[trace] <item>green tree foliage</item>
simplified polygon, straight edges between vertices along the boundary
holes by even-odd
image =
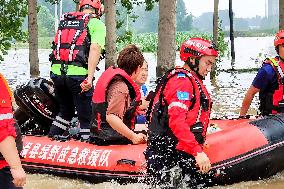
[[[159,10],[158,5],[154,3],[152,6],[153,7],[151,11],[144,11],[147,10],[147,5],[145,4],[138,7],[138,6],[134,7],[134,11],[135,13],[138,17],[135,23],[133,23],[133,29],[137,31],[135,32],[142,33],[147,33],[152,32],[156,33],[158,30],[158,26]],[[188,31],[193,28],[192,27],[192,15],[186,13],[186,8],[183,0],[177,0],[177,16],[176,14],[177,31]]]
[[[139,17],[134,13],[134,10],[127,10],[129,9],[128,7],[124,7],[122,3],[119,0],[116,5],[116,10],[117,28],[117,32],[118,36],[122,35],[127,32],[127,24],[129,27],[128,29],[131,30],[131,23],[136,21],[135,20]]]
[[[0,22],[0,61],[3,61],[3,55],[7,54],[8,49],[12,46],[11,45],[12,40],[22,41],[26,40],[27,36],[27,34],[21,30],[22,23],[24,19],[27,14],[27,1],[25,0],[0,0],[0,15],[1,13]]]
[[[159,9],[157,4],[156,4],[152,7],[154,8],[150,11],[145,11],[146,7],[145,5],[139,6],[140,7],[135,7],[134,11],[138,16],[137,20],[132,25],[135,32],[142,33],[147,33],[152,32],[157,33],[158,31],[158,23],[159,13]]]
[[[116,2],[117,27],[117,33],[118,35],[117,42],[121,44],[128,44],[133,42],[133,32],[137,31],[137,28],[133,28],[133,25],[137,20],[146,19],[148,20],[148,18],[141,18],[141,16],[150,13],[148,12],[154,13],[154,11],[153,10],[156,4],[157,0],[147,0],[143,1],[131,0],[121,0]],[[154,27],[157,27],[157,19],[152,23],[156,24]],[[158,10],[156,7],[156,14],[158,14]],[[141,14],[140,16],[139,14],[138,16],[140,10]],[[155,18],[157,18],[158,17],[156,15]]]
[[[54,12],[54,6],[55,8],[54,4],[57,3],[58,5],[59,1],[57,0],[40,0],[38,1],[38,5],[39,5],[47,7],[51,14],[55,13]],[[63,12],[68,12],[75,11],[76,9],[76,5],[75,1],[69,0],[63,0],[63,6],[62,8]]]
[[[141,0],[120,0],[120,1],[123,7],[125,7],[128,11],[132,11],[136,5],[137,6],[145,5],[145,10],[148,11],[152,10],[156,2],[157,4],[158,0],[143,0],[145,1]],[[115,1],[118,2],[119,0]]]
[[[54,20],[53,16],[50,12],[48,8],[45,6],[40,6],[40,7],[37,18],[38,18],[39,31],[39,35],[40,37],[44,37],[48,36],[50,37],[54,35]]]
[[[59,0],[44,0],[44,1],[49,3],[52,4],[58,4],[59,2]],[[76,3],[76,4],[80,2],[80,0],[75,0],[71,1],[71,0],[67,0],[66,3],[68,1],[69,3],[69,1],[73,4]]]
[[[190,31],[188,30],[192,29],[192,16],[190,13],[189,15],[187,14],[185,5],[184,0],[177,0],[177,10],[176,15],[177,31]]]

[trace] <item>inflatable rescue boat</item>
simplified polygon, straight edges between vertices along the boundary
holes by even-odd
[[[21,126],[24,135],[23,140],[24,146],[21,154],[23,158],[22,163],[27,171],[41,173],[46,173],[88,180],[92,182],[100,182],[112,179],[122,181],[143,180],[146,175],[146,167],[145,158],[143,153],[146,148],[146,144],[138,145],[117,145],[101,146],[68,138],[64,140],[53,140],[45,136],[49,125],[56,114],[58,110],[53,98],[53,92],[51,83],[42,78],[30,80],[28,84],[20,86],[16,89],[14,94],[16,101],[19,106],[15,112],[15,116]],[[207,144],[204,150],[211,161],[216,178],[216,184],[229,184],[241,181],[254,180],[268,177],[284,169],[284,114],[280,114],[252,120],[248,119],[216,120],[211,120],[206,139]]]

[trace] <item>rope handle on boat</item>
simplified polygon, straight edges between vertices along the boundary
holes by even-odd
[[[133,166],[135,166],[136,162],[137,161],[126,159],[121,159],[117,161],[117,165],[128,165],[126,164]]]
[[[70,136],[68,135],[64,136],[66,135],[56,135],[52,137],[52,140],[60,141],[61,142],[65,142],[70,140]]]

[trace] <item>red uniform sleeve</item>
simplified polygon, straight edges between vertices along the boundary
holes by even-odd
[[[202,152],[202,146],[196,140],[194,134],[190,131],[191,125],[188,124],[186,120],[187,116],[188,110],[192,103],[192,99],[194,96],[193,91],[194,93],[192,82],[186,77],[181,77],[175,76],[169,80],[166,86],[164,91],[165,99],[168,104],[169,123],[169,127],[170,127],[174,135],[177,137],[178,141],[176,148],[177,149],[196,156],[197,152]],[[196,114],[191,116],[197,116]]]
[[[7,136],[11,136],[16,137],[16,132],[15,132],[13,115],[12,108],[12,104],[11,95],[9,91],[9,89],[6,82],[2,76],[0,74],[0,92],[1,90],[0,97],[0,142],[2,142]]]

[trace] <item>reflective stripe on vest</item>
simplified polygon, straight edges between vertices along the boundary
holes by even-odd
[[[80,134],[83,140],[84,139],[89,139],[90,135],[90,129],[80,129]]]
[[[272,63],[276,68],[277,66],[277,70],[281,77],[282,79],[284,76],[284,74],[282,68],[281,70],[281,66],[279,66],[278,61],[277,61],[273,58],[268,58]]]
[[[283,69],[284,71],[284,66],[283,62],[280,61],[278,57],[274,57],[276,58],[268,58],[262,63],[264,64],[268,64],[272,66],[276,74],[277,79],[277,83],[271,82],[268,89],[267,88],[267,93],[262,90],[260,92],[260,110],[262,115],[274,114],[279,113],[284,113],[283,104],[284,95],[283,90],[283,82],[284,74]]]
[[[173,102],[169,104],[168,109],[168,110],[172,108],[173,107],[178,107],[183,109],[188,110],[188,108],[184,103],[178,102]]]
[[[82,75],[83,76],[88,74],[88,70],[85,68],[77,66],[72,65],[68,65],[68,67],[66,75],[74,75],[78,76]],[[53,73],[57,75],[61,75],[61,64],[53,64],[51,67],[52,74]]]
[[[6,120],[13,119],[13,114],[11,113],[7,113],[5,114],[0,114],[0,121]]]
[[[273,64],[275,67],[278,67],[278,61],[277,61],[273,58],[268,58]]]

